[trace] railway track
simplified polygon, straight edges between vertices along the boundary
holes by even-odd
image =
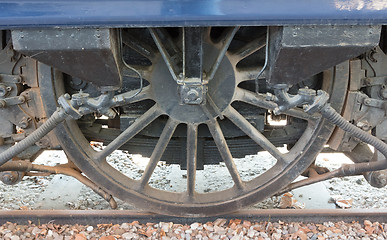
[[[251,222],[297,222],[312,223],[335,222],[343,221],[349,223],[354,221],[363,223],[366,220],[383,223],[387,223],[387,209],[355,209],[351,210],[333,209],[320,209],[322,210],[308,209],[299,210],[291,209],[271,209],[267,210],[243,210],[235,212],[231,214],[211,217],[176,217],[132,210],[34,210],[25,211],[21,210],[0,211],[0,224],[11,222],[19,224],[26,224],[33,223],[38,225],[50,222],[57,224],[85,224],[89,225],[106,224],[119,224],[136,221],[143,224],[150,222],[156,223],[161,222],[171,222],[179,224],[190,224],[194,222],[204,222],[214,221],[219,218],[230,220],[235,219],[247,220]]]

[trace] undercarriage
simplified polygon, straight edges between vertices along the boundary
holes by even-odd
[[[0,162],[1,178],[4,183],[15,184],[31,171],[66,174],[75,177],[98,193],[115,207],[114,196],[147,210],[170,215],[206,216],[230,212],[263,200],[273,195],[330,178],[362,174],[373,187],[387,186],[386,106],[387,92],[386,28],[379,26],[330,26],[304,25],[274,27],[260,26],[202,27],[20,29],[1,31],[0,70]],[[212,192],[198,192],[196,177],[198,171],[205,172],[208,165],[225,164],[232,187]],[[161,163],[178,165],[185,174],[185,191],[162,190],[152,185],[152,176]],[[113,151],[126,151],[148,158],[145,169],[135,177],[126,175],[108,160]],[[242,178],[234,159],[263,152],[268,152],[273,159],[273,166],[263,166],[265,170],[247,179]],[[314,163],[316,157],[322,150],[344,152],[355,163],[327,173],[316,171]],[[32,162],[44,149],[64,149],[70,163],[54,167],[36,165]],[[291,182],[305,171],[308,178],[298,182]]]

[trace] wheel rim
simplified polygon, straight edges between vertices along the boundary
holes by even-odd
[[[288,115],[297,118],[306,120],[307,125],[304,132],[298,141],[286,154],[282,153],[236,109],[231,104],[237,101],[246,103],[261,109],[272,109],[273,105],[265,100],[263,96],[237,86],[241,83],[250,80],[256,72],[242,71],[237,66],[242,60],[261,49],[261,39],[256,39],[236,50],[227,51],[212,82],[208,86],[209,96],[216,109],[212,105],[207,108],[199,105],[179,105],[177,97],[171,89],[178,88],[172,77],[164,79],[156,76],[166,76],[168,71],[165,63],[159,53],[149,50],[139,50],[133,41],[126,44],[148,58],[152,65],[141,71],[150,83],[138,96],[133,99],[133,103],[149,99],[153,100],[154,105],[138,118],[132,125],[100,152],[96,152],[90,145],[75,122],[69,120],[55,131],[63,148],[68,155],[87,176],[113,194],[123,200],[128,201],[139,207],[147,210],[170,215],[193,215],[197,216],[212,215],[229,212],[262,200],[275,193],[297,177],[304,169],[310,165],[325,143],[333,128],[322,120],[317,118],[310,118],[300,110],[291,110]],[[129,140],[161,116],[168,118],[141,179],[135,180],[127,177],[105,161],[106,157],[121,146],[121,140]],[[187,191],[179,193],[168,192],[150,187],[148,183],[156,166],[175,131],[177,126],[182,124],[187,125]],[[234,162],[221,127],[219,123],[222,117],[228,119],[243,132],[278,160],[275,165],[262,174],[249,181],[242,181],[237,168]],[[195,191],[195,177],[196,173],[198,125],[206,125],[213,139],[234,183],[233,187],[226,190],[210,193],[199,193]],[[212,53],[221,51],[223,45],[212,41],[208,30],[205,49],[215,57],[204,58],[204,71],[209,72],[212,66],[206,63],[213,62],[217,55]],[[53,86],[49,91],[60,92],[60,88]],[[222,85],[226,85],[221,91],[217,91]],[[47,82],[47,77],[42,80]],[[211,105],[210,101],[205,105]]]

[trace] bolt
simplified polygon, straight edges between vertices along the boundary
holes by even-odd
[[[383,85],[381,91],[380,89],[380,94],[383,99],[387,99],[387,90],[385,85]]]
[[[306,88],[302,88],[300,89],[299,89],[298,93],[303,96],[314,96],[316,95],[316,91],[312,89]]]
[[[3,84],[0,84],[0,97],[5,97],[7,95],[10,90],[8,90],[10,87]]]
[[[371,172],[367,172],[365,175],[366,180],[370,183],[371,186],[379,188],[385,187],[387,184],[387,170],[379,170],[381,171]]]
[[[14,181],[14,180],[13,176],[9,173],[7,174],[6,172],[3,176],[2,181],[4,183],[10,183]]]
[[[274,95],[268,92],[267,94],[266,92],[266,95],[265,100],[270,101],[274,101]]]
[[[187,93],[187,97],[190,101],[194,101],[198,99],[199,97],[199,93],[196,89],[192,89]]]
[[[365,131],[368,131],[371,127],[367,121],[363,121],[359,122],[355,125]]]
[[[66,94],[65,92],[64,97],[66,100],[70,100],[71,98],[71,97],[67,92]]]
[[[183,88],[184,92],[188,93],[190,89],[189,87],[185,86],[183,86]]]
[[[18,98],[19,102],[24,103],[26,100],[24,96],[19,96]]]
[[[50,146],[50,142],[48,138],[46,137],[45,137],[41,139],[36,143],[39,147],[44,148],[49,148]]]
[[[106,112],[106,116],[110,119],[114,119],[116,116],[116,112],[114,110],[110,109]]]
[[[5,184],[9,185],[13,185],[21,181],[24,174],[20,172],[14,171],[7,171],[0,173],[0,180]]]
[[[75,101],[79,107],[80,106],[83,105],[88,99],[89,95],[88,93],[84,93],[81,88],[81,90],[77,93],[72,95],[72,101]]]
[[[72,81],[71,79],[70,84],[74,85],[75,86],[79,86],[83,84],[83,81],[81,79],[77,78],[72,78]]]
[[[6,106],[6,102],[4,100],[0,100],[0,108],[4,108]]]
[[[24,129],[28,127],[29,123],[29,121],[32,119],[28,118],[24,118],[18,123],[20,124],[18,124],[20,128]]]
[[[108,116],[110,119],[114,119],[116,114],[112,113],[109,113]]]
[[[365,105],[370,105],[372,101],[369,99],[365,99],[364,102]]]
[[[365,85],[370,85],[372,80],[370,78],[366,78],[364,81]]]

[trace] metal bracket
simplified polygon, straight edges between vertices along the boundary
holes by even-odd
[[[28,56],[55,68],[72,76],[91,82],[97,86],[116,90],[121,87],[122,81],[121,71],[122,67],[120,59],[119,42],[118,33],[116,29],[102,28],[85,28],[81,30],[76,28],[57,28],[35,29],[20,29],[12,31],[12,41],[14,49]]]
[[[205,74],[203,72],[203,37],[202,28],[184,28],[183,35],[183,73],[179,75],[178,80],[179,88],[178,90],[181,98],[180,100],[181,104],[188,104],[197,105],[206,103],[207,83],[204,78],[205,78]]]
[[[0,74],[0,81],[6,83],[10,83],[14,84],[21,83],[22,81],[22,80],[21,76],[17,75]]]
[[[362,78],[361,81],[361,87],[366,87],[370,86],[383,85],[387,84],[387,76],[380,76],[376,77],[370,77]]]
[[[26,98],[23,96],[14,96],[16,97],[11,97],[3,99],[0,100],[0,108],[4,108],[10,106],[22,104],[26,102]]]
[[[380,38],[381,26],[363,26],[357,25],[350,26],[328,25],[324,26],[302,25],[292,25],[294,26],[272,27],[270,31],[270,41],[269,52],[270,58],[268,63],[267,76],[267,82],[272,85],[284,83],[293,85],[310,77],[330,67],[332,67],[346,60],[357,56],[378,45]]]
[[[387,110],[387,102],[382,100],[375,99],[366,97],[365,96],[362,100],[362,102],[365,106]]]

